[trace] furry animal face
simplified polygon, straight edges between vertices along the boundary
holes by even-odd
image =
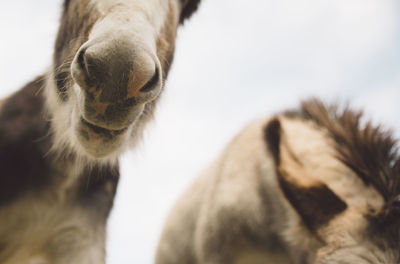
[[[144,126],[152,117],[156,103],[162,91],[173,57],[177,26],[196,10],[199,1],[156,0],[70,0],[64,2],[64,9],[57,39],[52,72],[47,85],[47,104],[53,120],[53,130],[55,141],[55,148],[75,153],[90,160],[113,161],[128,146],[134,144],[140,136]]]

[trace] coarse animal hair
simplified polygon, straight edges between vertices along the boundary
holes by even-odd
[[[119,179],[118,157],[128,148],[135,147],[140,138],[147,123],[152,119],[155,108],[164,88],[165,81],[172,63],[178,26],[194,12],[200,0],[183,1],[179,0],[65,0],[55,45],[53,62],[48,71],[0,102],[0,264],[101,264],[105,262],[106,223],[112,207]]]
[[[259,120],[251,124],[231,141],[218,159],[200,175],[174,206],[167,219],[158,247],[156,258],[156,264],[197,263],[220,264],[224,263],[247,264],[266,263],[325,264],[348,263],[367,264],[400,263],[399,249],[400,243],[399,185],[400,181],[398,143],[390,131],[365,119],[363,112],[338,104],[327,105],[316,98],[301,102],[301,109],[285,111],[270,118]]]
[[[320,100],[312,100],[303,102],[301,110],[304,117],[313,121],[328,130],[330,135],[335,141],[339,159],[356,173],[363,181],[367,185],[372,185],[378,190],[389,206],[397,199],[400,192],[400,162],[398,145],[398,141],[393,138],[393,133],[379,126],[375,126],[370,120],[363,124],[363,111],[359,110],[353,110],[347,106],[343,110],[339,110],[341,106],[337,104],[326,107]]]

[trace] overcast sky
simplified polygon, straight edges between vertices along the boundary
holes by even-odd
[[[151,264],[164,219],[174,201],[200,170],[216,157],[225,144],[246,124],[255,118],[298,105],[299,100],[318,95],[327,101],[350,101],[354,105],[365,108],[368,116],[374,120],[394,129],[399,136],[400,126],[400,8],[397,0],[204,0],[199,11],[179,32],[175,60],[155,121],[148,127],[145,138],[139,148],[128,153],[122,159],[122,178],[114,209],[109,223],[108,264]],[[50,66],[53,45],[58,23],[61,0],[16,0],[12,1],[0,1],[0,76],[3,83],[0,89],[0,96],[4,96],[15,90]]]

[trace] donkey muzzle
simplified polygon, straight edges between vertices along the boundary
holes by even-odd
[[[100,127],[112,130],[119,130],[128,127],[140,114],[143,109],[145,103],[152,101],[158,96],[161,90],[161,75],[160,64],[156,56],[127,38],[121,38],[112,40],[92,41],[85,44],[81,47],[76,55],[72,64],[72,76],[79,87],[78,98],[79,109],[83,119],[92,124]]]

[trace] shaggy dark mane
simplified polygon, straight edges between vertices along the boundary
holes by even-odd
[[[337,144],[338,158],[361,178],[366,185],[372,185],[378,190],[385,200],[387,207],[396,202],[400,192],[400,159],[398,150],[398,141],[394,139],[390,130],[383,129],[381,126],[375,126],[369,121],[362,125],[363,112],[359,110],[353,110],[347,106],[340,110],[340,105],[334,104],[328,106],[318,99],[310,99],[312,100],[303,101],[301,105],[300,115],[306,119],[312,120],[320,126],[326,128],[330,135]]]

